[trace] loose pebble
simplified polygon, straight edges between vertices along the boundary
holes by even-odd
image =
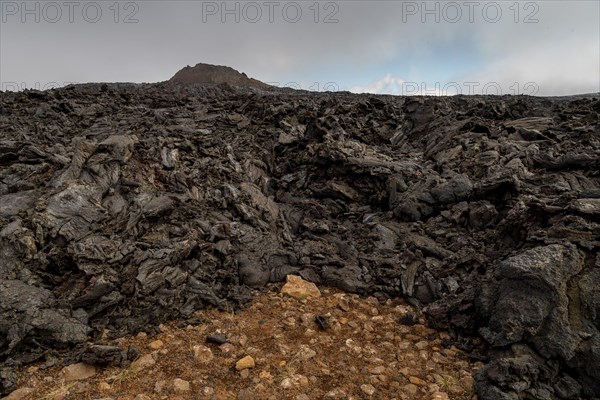
[[[237,361],[236,366],[235,366],[237,370],[241,370],[249,368],[254,368],[255,366],[255,362],[253,357],[251,356],[247,356]]]
[[[186,392],[190,391],[190,383],[187,381],[179,378],[175,378],[173,382],[173,387],[176,392]]]

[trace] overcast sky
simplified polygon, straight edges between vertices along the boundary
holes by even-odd
[[[356,92],[403,94],[442,94],[467,93],[560,95],[600,92],[600,1],[388,1],[162,1],[14,1],[0,0],[0,89],[42,88],[74,82],[155,82],[167,80],[184,66],[202,62],[229,66],[265,82],[311,90],[350,90]]]

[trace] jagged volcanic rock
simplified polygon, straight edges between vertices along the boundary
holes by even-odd
[[[82,85],[42,92],[0,93],[0,362],[0,390],[10,392],[13,366],[41,358],[52,348],[66,348],[88,363],[99,352],[85,343],[98,341],[106,328],[112,337],[151,328],[166,320],[191,318],[193,311],[210,304],[222,308],[242,305],[252,297],[252,290],[295,273],[310,281],[378,297],[403,296],[424,309],[432,326],[452,329],[454,342],[488,362],[476,379],[480,399],[571,399],[599,397],[600,373],[600,176],[600,102],[597,98],[466,97],[430,98],[272,91],[239,85],[186,85],[170,83],[147,85]],[[111,349],[111,361],[127,358],[117,349]]]

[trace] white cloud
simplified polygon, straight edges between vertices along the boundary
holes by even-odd
[[[369,84],[365,86],[354,86],[350,88],[350,91],[354,93],[362,93],[385,94],[392,94],[397,95],[401,94],[404,80],[398,77],[393,76],[392,74],[388,73],[384,77]]]
[[[361,93],[384,94],[413,96],[417,95],[428,96],[442,96],[460,94],[467,94],[469,90],[473,91],[473,88],[470,88],[468,83],[452,82],[426,82],[408,81],[388,73],[383,77],[365,86],[352,86],[349,90],[354,93]]]

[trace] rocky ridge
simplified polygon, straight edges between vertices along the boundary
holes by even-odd
[[[558,99],[517,96],[430,98],[295,92],[208,85],[101,85],[89,84],[42,92],[0,93],[0,296],[0,388],[4,394],[15,388],[13,370],[17,366],[50,357],[55,348],[69,348],[77,361],[120,365],[136,358],[124,349],[101,353],[91,342],[137,332],[170,320],[193,320],[195,311],[210,305],[224,310],[249,303],[255,288],[282,281],[291,273],[312,282],[384,300],[401,296],[425,313],[430,328],[448,330],[455,345],[486,362],[476,376],[475,389],[480,399],[571,399],[599,397],[600,381],[600,261],[596,256],[600,238],[599,98]]]
[[[176,73],[167,83],[187,85],[193,84],[208,85],[228,85],[237,87],[267,89],[271,86],[252,78],[249,78],[245,73],[241,73],[230,67],[199,63],[193,67],[187,66]]]

